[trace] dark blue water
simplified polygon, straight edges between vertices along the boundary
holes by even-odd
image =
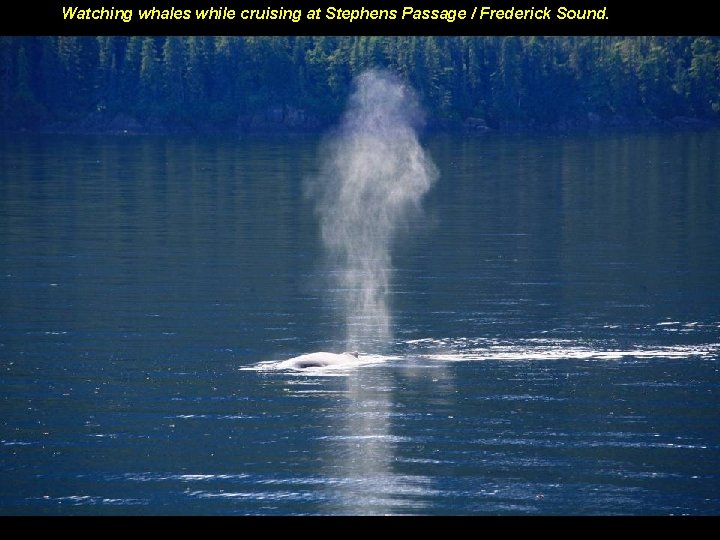
[[[5,136],[0,146],[0,514],[719,514],[720,506],[720,135],[719,131],[561,136],[436,136],[423,140],[441,174],[425,202],[425,213],[404,226],[393,247],[391,294],[394,341],[355,368],[298,372],[267,369],[268,363],[307,352],[343,350],[344,315],[333,300],[333,269],[325,263],[313,201],[303,196],[303,181],[317,173],[319,141],[314,138],[228,138]]]

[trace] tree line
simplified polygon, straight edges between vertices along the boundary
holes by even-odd
[[[338,120],[355,76],[367,68],[386,68],[396,73],[417,91],[431,125],[442,127],[468,125],[478,127],[549,126],[567,123],[660,121],[683,117],[716,122],[720,120],[720,37],[510,36],[468,37],[422,36],[229,36],[219,37],[197,36],[64,36],[0,37],[0,127],[6,129],[34,129],[61,126],[107,127],[108,123],[145,129],[253,130],[277,127],[307,129],[323,127]]]

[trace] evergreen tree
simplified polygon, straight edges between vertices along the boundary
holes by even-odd
[[[468,117],[481,117],[491,125],[551,125],[568,120],[582,122],[588,119],[669,119],[679,115],[720,122],[720,38],[715,36],[663,37],[571,36],[567,37],[323,36],[269,37],[260,36],[114,37],[43,36],[39,37],[0,37],[0,125],[7,128],[32,127],[54,122],[76,122],[99,111],[109,118],[121,112],[144,122],[157,118],[169,127],[230,128],[237,125],[254,126],[280,125],[298,110],[316,126],[337,122],[356,75],[368,68],[385,68],[395,72],[417,91],[431,124],[459,125]]]

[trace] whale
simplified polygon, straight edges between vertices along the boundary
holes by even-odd
[[[358,360],[359,356],[359,352],[344,352],[340,354],[325,352],[315,352],[294,357],[279,363],[277,367],[281,369],[300,369],[324,367],[341,365],[350,363]]]

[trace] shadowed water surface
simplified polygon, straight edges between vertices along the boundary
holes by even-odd
[[[0,141],[0,514],[717,514],[720,510],[720,307],[720,133],[699,132],[573,136],[436,136],[422,140],[441,176],[423,203],[426,210],[392,246],[392,269],[388,295],[394,339],[389,352],[346,369],[275,370],[273,362],[316,350],[341,351],[345,337],[344,307],[335,302],[333,268],[326,265],[313,201],[303,196],[303,182],[319,172],[317,138],[224,138],[15,136]]]

